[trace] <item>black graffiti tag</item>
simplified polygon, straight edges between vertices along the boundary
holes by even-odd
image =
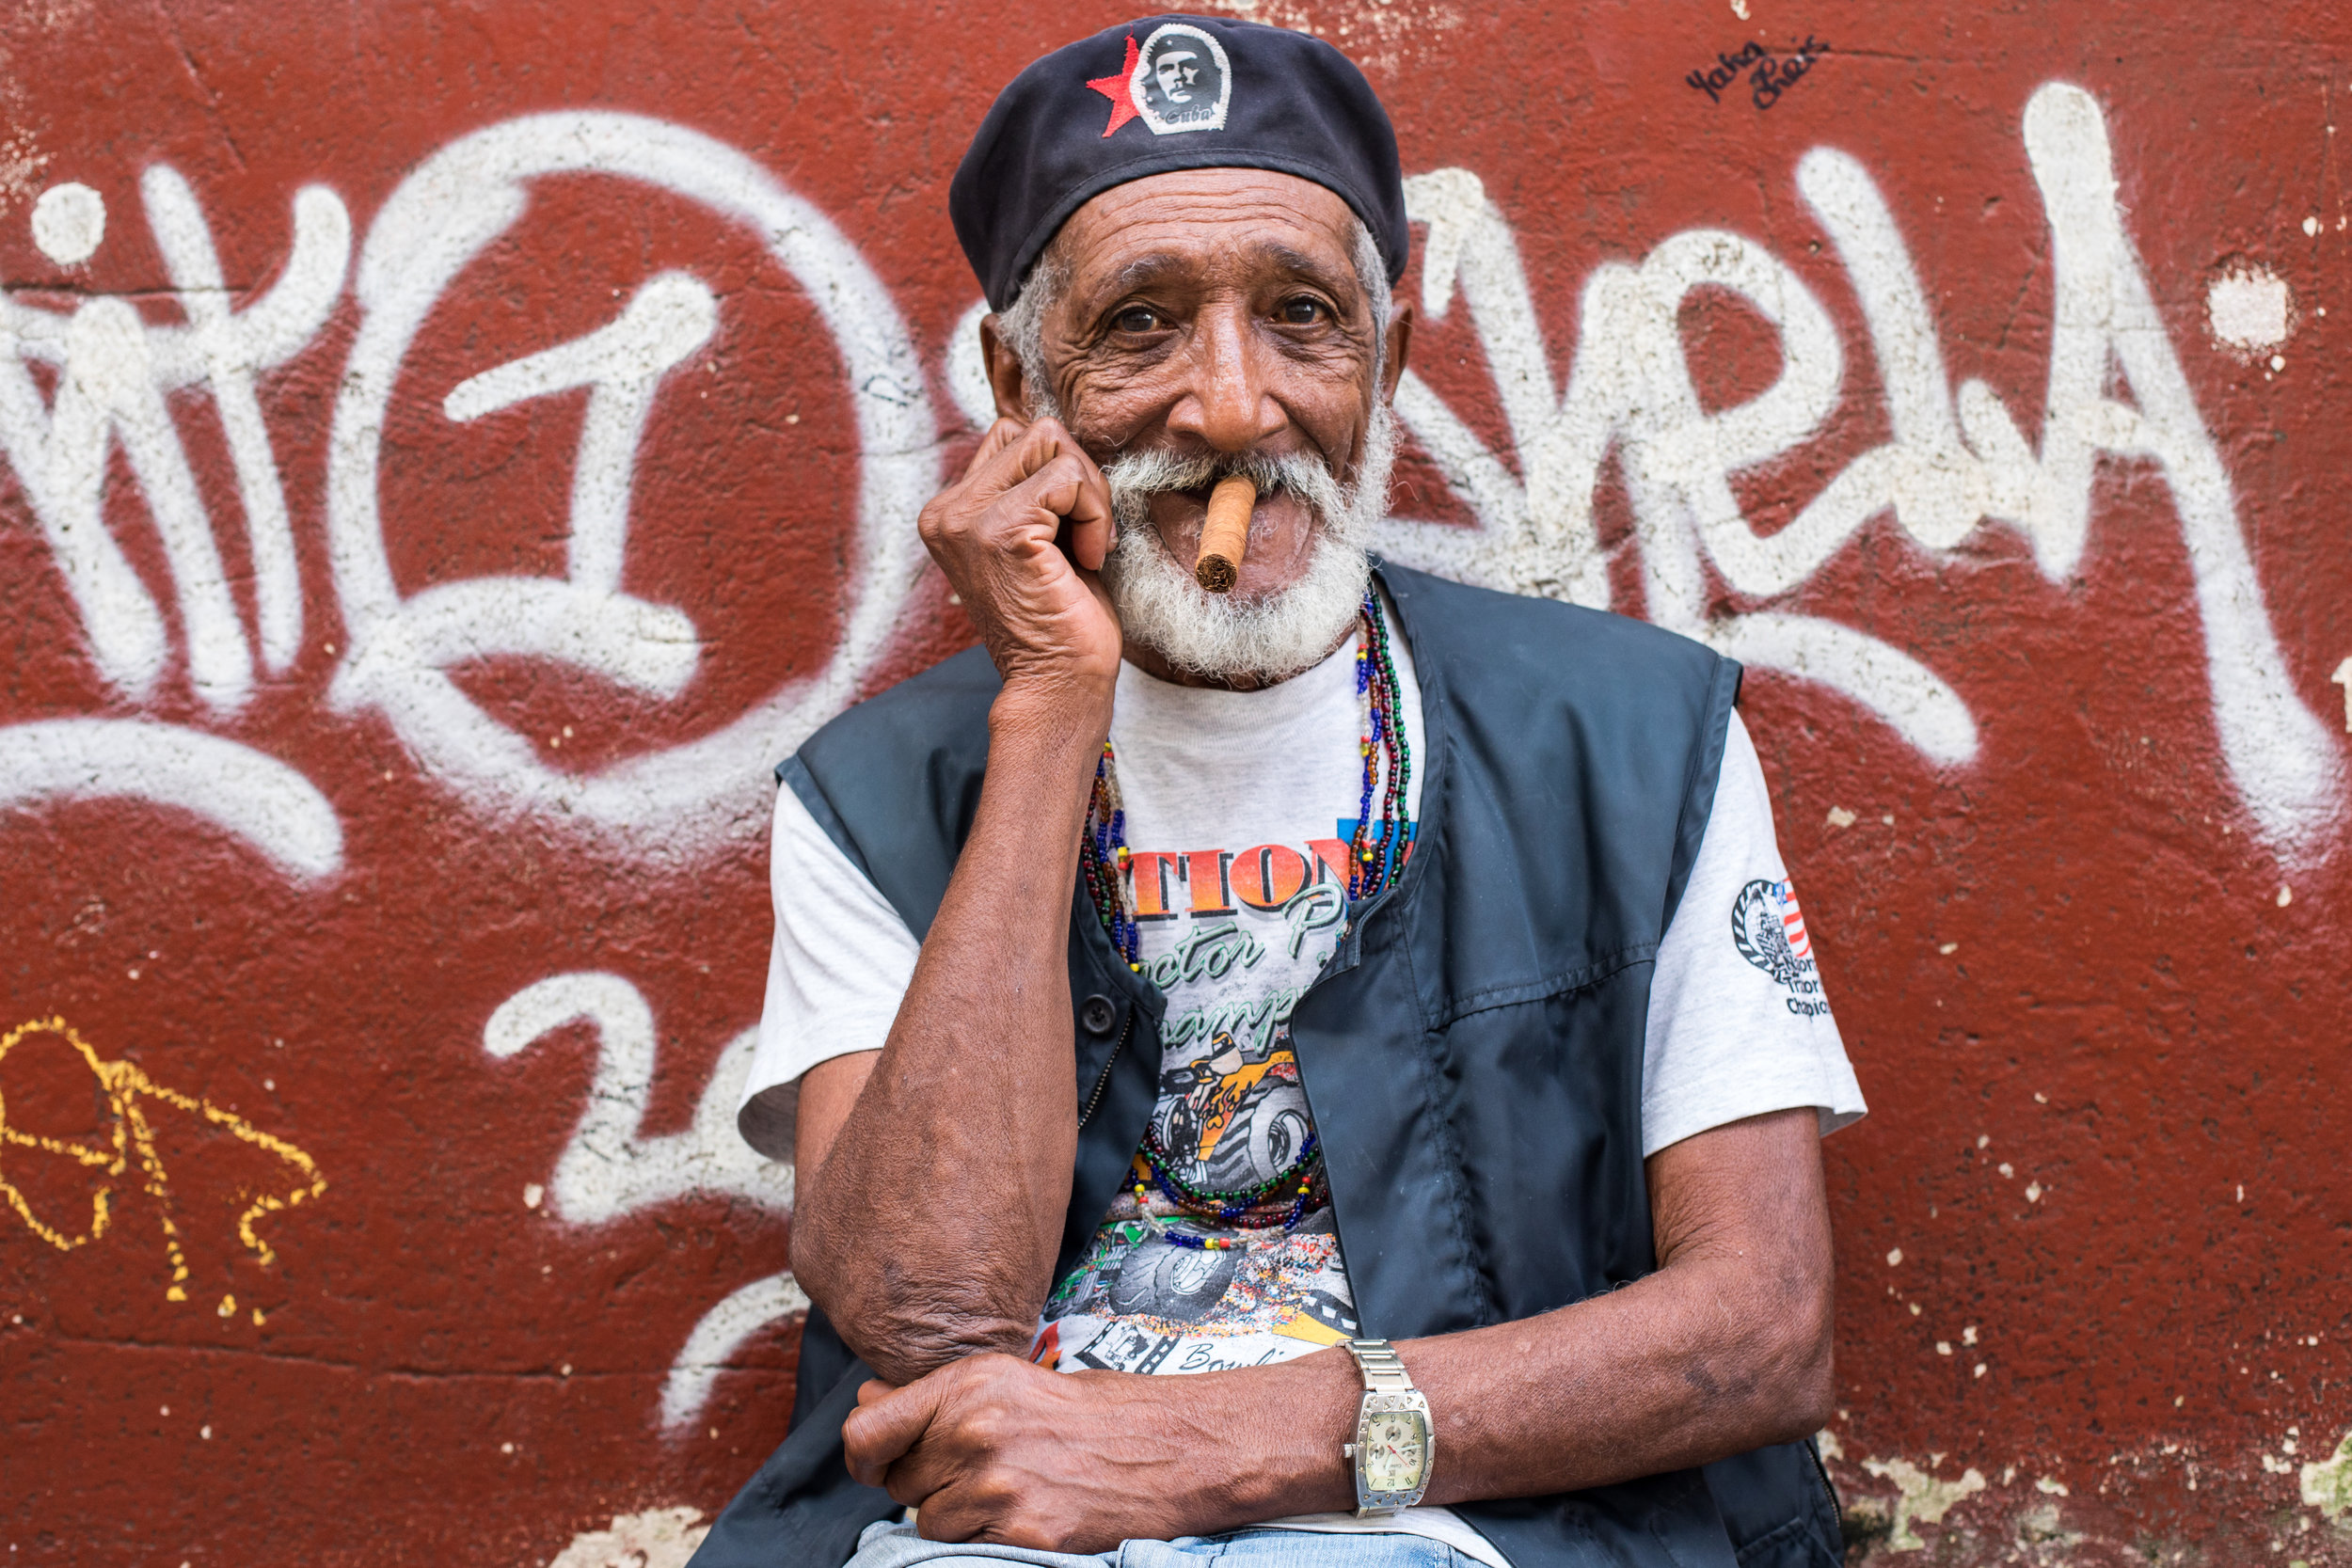
[[[1761,43],[1751,40],[1736,55],[1718,54],[1715,66],[1692,71],[1684,79],[1694,89],[1705,91],[1712,101],[1720,103],[1722,91],[1737,80],[1740,71],[1752,64],[1769,60],[1769,53]]]
[[[1777,57],[1760,42],[1751,40],[1735,54],[1719,52],[1712,66],[1693,70],[1685,76],[1687,86],[1704,92],[1716,103],[1722,103],[1722,95],[1745,71],[1749,75],[1752,100],[1759,110],[1769,109],[1816,65],[1831,47],[1809,33],[1804,42],[1785,57]]]
[[[1768,56],[1756,65],[1751,75],[1753,100],[1759,110],[1771,109],[1784,93],[1811,71],[1821,55],[1829,52],[1829,46],[1809,34],[1802,46],[1784,61],[1776,62]]]

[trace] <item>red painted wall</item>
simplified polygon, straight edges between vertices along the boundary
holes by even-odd
[[[245,7],[46,0],[0,21],[0,1527],[8,1563],[543,1563],[620,1515],[713,1511],[783,1433],[796,1354],[784,1268],[788,1180],[733,1140],[729,1084],[760,1006],[767,938],[764,768],[822,718],[969,638],[911,545],[912,510],[971,440],[950,347],[977,293],[944,218],[946,181],[993,89],[1039,52],[1119,17],[1104,7]],[[2352,1562],[2352,1308],[2345,1056],[2345,512],[2352,20],[2330,0],[2244,7],[1618,0],[1575,8],[1262,0],[1253,14],[1318,30],[1353,53],[1389,102],[1415,182],[1417,339],[1395,553],[1679,625],[1738,652],[1788,853],[1873,1117],[1827,1145],[1841,1266],[1835,1471],[1873,1560]],[[1689,80],[1754,40],[1780,94]]]

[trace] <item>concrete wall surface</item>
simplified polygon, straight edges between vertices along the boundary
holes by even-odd
[[[970,641],[911,523],[975,438],[977,291],[944,216],[946,180],[994,89],[1044,49],[1122,18],[1100,4],[584,5],[24,0],[0,24],[0,1559],[17,1564],[667,1564],[785,1431],[802,1300],[785,1267],[791,1176],[739,1145],[731,1114],[763,994],[768,767],[842,706]],[[2352,1098],[2346,1097],[2352,526],[2352,11],[2339,1],[1865,5],[1857,0],[1236,0],[1232,10],[1330,37],[1370,73],[1402,135],[1422,324],[1400,404],[1410,438],[1383,548],[1457,577],[1645,615],[1733,654],[1826,981],[1874,1114],[1825,1146],[1837,1223],[1840,1406],[1823,1442],[1870,1562],[2352,1563]]]

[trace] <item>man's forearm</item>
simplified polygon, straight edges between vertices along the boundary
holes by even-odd
[[[1702,1464],[1815,1432],[1827,1419],[1832,1370],[1827,1303],[1798,1290],[1772,1291],[1752,1273],[1715,1259],[1663,1273],[1561,1313],[1406,1345],[1400,1352],[1431,1398],[1439,1455],[1427,1501],[1445,1502],[1574,1490]]]
[[[1108,691],[1006,688],[993,711],[989,766],[976,819],[887,1041],[818,1170],[803,1174],[791,1246],[797,1276],[851,1346],[886,1379],[901,1383],[977,1350],[1025,1351],[1045,1294],[1066,1209],[1076,1132],[1074,1062],[1067,977],[1068,922],[1088,785],[1109,718]]]
[[[1826,1415],[1830,1365],[1823,1313],[1804,1299],[1772,1299],[1745,1270],[1694,1262],[1559,1312],[1478,1330],[1400,1343],[1399,1354],[1431,1406],[1438,1442],[1426,1504],[1573,1491],[1700,1464],[1816,1431]],[[1352,1359],[1340,1350],[1272,1367],[1153,1382],[1148,1392],[1198,1415],[1219,1440],[1190,1458],[1211,1506],[1170,1528],[1203,1532],[1291,1513],[1353,1509],[1352,1470],[1340,1447],[1351,1438],[1362,1386]]]
[[[1664,1265],[1640,1281],[1554,1312],[1477,1330],[1400,1343],[1398,1352],[1431,1407],[1438,1445],[1427,1503],[1538,1495],[1593,1486],[1695,1465],[1812,1433],[1826,1419],[1832,1392],[1830,1241],[1812,1110],[1791,1110],[1731,1125],[1657,1155],[1653,1181]],[[1296,1380],[1296,1386],[1252,1391],[1295,1412],[1292,1431],[1346,1433],[1352,1426],[1361,1384],[1344,1352],[1232,1376]],[[1322,1451],[1300,1454],[1292,1489],[1297,1501],[1329,1496],[1331,1476],[1347,1476],[1334,1439]]]
[[[1664,1265],[1640,1281],[1554,1312],[1481,1329],[1400,1343],[1398,1352],[1431,1407],[1438,1445],[1427,1503],[1538,1495],[1588,1487],[1701,1464],[1819,1429],[1832,1395],[1830,1240],[1812,1110],[1791,1110],[1736,1123],[1660,1153],[1652,1178]],[[1292,1412],[1286,1430],[1343,1434],[1351,1429],[1362,1384],[1343,1352],[1227,1376],[1263,1380],[1244,1398]],[[1327,1445],[1290,1446],[1290,1463],[1266,1456],[1285,1483],[1284,1509],[1321,1507],[1348,1475],[1334,1434]]]

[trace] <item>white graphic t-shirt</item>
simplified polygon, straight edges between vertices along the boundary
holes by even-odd
[[[1154,1138],[1172,1173],[1192,1188],[1299,1208],[1296,1224],[1246,1229],[1184,1216],[1136,1160],[1128,1180],[1147,1186],[1141,1212],[1131,1189],[1116,1198],[1086,1254],[1047,1300],[1033,1354],[1046,1366],[1171,1374],[1270,1364],[1334,1345],[1359,1332],[1344,1259],[1320,1181],[1301,1196],[1297,1170],[1315,1131],[1287,1035],[1290,1012],[1333,952],[1344,910],[1345,851],[1362,799],[1361,716],[1352,639],[1323,664],[1270,689],[1246,693],[1173,686],[1122,666],[1111,733],[1131,853],[1144,973],[1167,996]],[[1761,769],[1736,714],[1709,828],[1655,970],[1644,1078],[1644,1153],[1740,1117],[1800,1106],[1820,1107],[1824,1132],[1862,1115],[1863,1102],[1820,990],[1794,895],[1775,850]],[[740,1124],[757,1148],[788,1159],[788,1117],[777,1101],[818,1060],[882,1045],[914,967],[917,947],[902,922],[787,789],[779,793],[772,876],[778,926],[768,998]],[[1337,1513],[1278,1522],[1309,1528],[1403,1530],[1440,1538],[1470,1557],[1507,1568],[1495,1547],[1449,1510],[1425,1507],[1376,1521]],[[1390,621],[1413,771],[1408,812],[1418,819],[1423,736],[1411,657]],[[1190,1247],[1169,1237],[1231,1239],[1231,1248]]]

